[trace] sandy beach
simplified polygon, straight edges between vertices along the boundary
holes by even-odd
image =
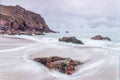
[[[48,43],[40,43],[33,41],[25,39],[10,38],[4,37],[0,37],[0,60],[0,80],[118,80],[119,78],[119,51],[112,50],[99,47],[81,46],[78,47],[66,45],[65,43],[56,42]],[[84,63],[83,65],[77,67],[77,69],[73,75],[68,75],[60,73],[56,71],[47,69],[46,67],[39,63],[34,62],[36,61],[31,60],[36,57],[45,57],[48,56],[54,56],[69,57],[73,59],[78,60]],[[4,48],[3,46],[4,44]]]
[[[10,39],[10,37],[0,36],[0,50],[7,49],[13,49],[19,47],[20,47],[33,43],[35,43],[35,41],[25,39],[19,38],[15,38],[11,37]]]
[[[0,80],[120,80],[120,7],[120,0],[0,0]]]

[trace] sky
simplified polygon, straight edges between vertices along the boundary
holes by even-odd
[[[119,6],[120,0],[35,0],[0,0],[1,1],[0,3],[4,5],[11,5],[16,6],[14,5],[19,5],[23,7],[27,10],[30,10],[37,13],[41,14],[42,18],[43,16],[48,26],[52,29],[62,32],[68,31],[73,32],[120,32],[120,4]]]

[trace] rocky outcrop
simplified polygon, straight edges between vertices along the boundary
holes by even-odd
[[[47,67],[47,68],[56,70],[62,73],[70,74],[74,74],[73,73],[75,70],[77,65],[81,65],[82,63],[79,61],[74,60],[70,58],[64,58],[56,56],[51,56],[53,57],[46,57],[38,58],[34,58],[34,60],[42,64]]]
[[[79,40],[75,37],[62,37],[64,38],[60,38],[59,41],[68,42],[70,42],[78,44],[83,44],[83,42]]]
[[[0,33],[3,34],[43,34],[45,31],[45,33],[52,32],[56,32],[50,29],[49,28],[46,23],[42,16],[38,14],[30,11],[26,10],[20,6],[19,5],[15,6],[8,6],[0,5]]]
[[[99,40],[106,40],[110,41],[112,40],[108,37],[104,37],[100,35],[97,35],[93,37],[90,39]]]

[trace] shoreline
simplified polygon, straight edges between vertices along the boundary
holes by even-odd
[[[17,38],[4,36],[0,36],[0,50],[9,49],[13,49],[19,47],[25,46],[33,43],[37,43],[35,41],[29,40],[22,38]]]

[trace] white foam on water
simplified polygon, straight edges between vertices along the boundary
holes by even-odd
[[[24,35],[5,35],[3,36],[14,38],[19,38],[26,39],[34,41],[39,42],[39,39],[36,38],[32,36]]]
[[[12,36],[13,37],[18,38],[22,38],[32,40],[38,42],[34,44],[21,47],[15,49],[3,50],[0,51],[0,80],[118,80],[119,78],[119,59],[120,53],[119,48],[120,50],[120,44],[115,43],[107,41],[103,41],[87,40],[82,42],[86,43],[84,45],[80,45],[69,43],[58,42],[56,39],[50,38],[38,38],[31,36],[22,35],[20,36]],[[53,54],[58,54],[66,57],[68,54],[71,58],[75,57],[74,58],[82,61],[86,61],[83,65],[79,66],[78,67],[77,71],[72,75],[68,75],[52,70],[47,69],[46,67],[38,63],[37,63],[30,59],[30,55],[37,55],[34,53],[38,53],[40,56],[45,54],[47,52],[48,55]],[[55,52],[53,51],[49,51],[51,50],[55,50]],[[12,37],[10,36],[8,36],[8,37]],[[110,71],[112,72],[107,72]],[[77,49],[76,47],[77,45]]]
[[[57,39],[45,37],[46,38],[39,38],[34,36],[22,35],[5,35],[3,36],[15,38],[20,38],[30,40],[41,43],[46,43],[55,42],[59,41]]]
[[[108,45],[109,44],[113,44],[109,41],[105,41],[99,40],[87,40],[85,43],[86,46],[98,46],[103,47]]]

